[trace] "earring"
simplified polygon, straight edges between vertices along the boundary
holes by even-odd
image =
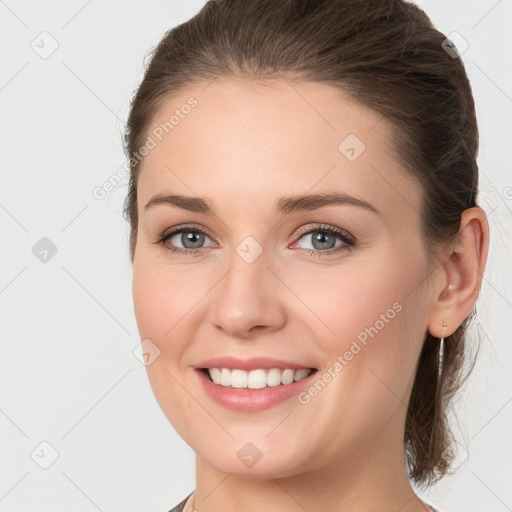
[[[441,339],[440,340],[439,346],[438,363],[438,379],[441,377],[444,354],[444,338],[447,326],[447,322],[443,322],[443,335]]]

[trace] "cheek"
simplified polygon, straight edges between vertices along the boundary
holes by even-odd
[[[186,441],[188,433],[185,419],[190,417],[194,406],[189,396],[183,392],[179,363],[191,334],[184,331],[189,317],[186,312],[190,309],[190,293],[180,292],[182,284],[176,276],[158,269],[147,260],[141,258],[134,264],[132,290],[135,316],[141,341],[148,339],[158,347],[159,355],[145,367],[153,393],[163,412]]]
[[[154,340],[157,344],[159,339],[165,331],[168,324],[168,320],[166,311],[170,309],[171,304],[167,304],[172,294],[168,292],[164,294],[165,284],[156,278],[156,274],[148,269],[144,264],[139,262],[134,266],[132,286],[132,290],[134,309],[136,319],[141,339],[148,338]]]
[[[176,343],[185,336],[179,335],[193,316],[195,308],[201,297],[205,292],[200,285],[201,281],[194,272],[182,272],[171,269],[161,263],[149,258],[145,259],[141,256],[134,266],[132,286],[133,303],[135,315],[141,337],[152,339],[163,352],[170,345],[176,348]]]
[[[314,278],[303,275],[294,281],[296,295],[303,300],[305,304],[297,304],[317,327],[317,334],[328,343],[325,352],[332,353],[337,347],[342,348],[354,338],[358,338],[363,341],[368,335],[367,330],[375,326],[379,332],[389,331],[389,326],[398,322],[402,307],[405,276],[393,271],[386,271],[382,260],[380,265],[352,265],[340,266],[339,272],[328,271],[315,273]]]
[[[319,350],[324,354],[326,367],[341,359],[342,369],[338,366],[338,374],[344,374],[336,386],[349,386],[354,393],[360,393],[366,397],[360,403],[374,402],[377,408],[380,401],[394,396],[389,389],[400,396],[405,395],[415,371],[415,365],[423,339],[422,330],[426,325],[426,312],[423,289],[420,284],[425,270],[415,262],[396,266],[396,258],[389,258],[387,265],[383,257],[378,264],[366,265],[344,269],[337,274],[329,273],[315,275],[315,279],[302,278],[296,282],[297,296],[306,297],[308,325],[315,330]]]

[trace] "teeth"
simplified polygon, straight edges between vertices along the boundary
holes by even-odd
[[[214,383],[227,387],[239,388],[260,389],[269,386],[285,385],[302,380],[313,371],[310,369],[298,369],[300,370],[289,369],[281,370],[277,368],[273,368],[269,370],[257,369],[248,372],[238,369],[231,370],[227,368],[210,368],[208,371],[211,378]]]

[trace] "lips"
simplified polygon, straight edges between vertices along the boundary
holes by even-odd
[[[256,412],[271,408],[281,403],[284,403],[297,395],[310,385],[315,377],[316,370],[300,380],[286,384],[281,384],[273,386],[266,386],[260,389],[239,388],[217,384],[210,379],[208,372],[204,369],[197,368],[195,372],[200,385],[206,394],[208,396],[219,405],[225,408],[240,412]],[[212,359],[203,363],[211,364]],[[287,361],[284,364],[288,365],[291,363]],[[305,367],[300,366],[299,371]],[[275,358],[271,362],[276,363]],[[230,372],[229,368],[224,371]],[[294,370],[289,369],[287,370],[293,372]],[[226,364],[225,359],[222,364]],[[251,361],[251,365],[256,363]],[[239,364],[239,360],[235,363]]]
[[[310,369],[315,370],[317,369],[313,366],[306,365],[290,361],[265,357],[255,357],[246,359],[242,359],[231,356],[226,356],[222,357],[217,357],[208,359],[200,362],[195,368],[200,369],[220,368],[237,369],[248,371],[259,369],[267,369],[278,368],[282,370],[288,369],[292,369],[296,370],[301,369]]]

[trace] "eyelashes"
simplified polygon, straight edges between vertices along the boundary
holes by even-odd
[[[327,234],[335,239],[341,240],[341,244],[332,248],[324,249],[298,249],[309,256],[316,257],[323,257],[344,251],[350,250],[355,246],[357,241],[354,236],[342,229],[327,225],[319,224],[308,229],[304,230],[297,235],[297,241],[314,234],[317,241],[321,241],[326,238],[322,234]],[[177,247],[173,244],[168,245],[168,240],[181,233],[196,234],[195,240],[187,239],[193,243],[197,241],[204,242],[205,237],[209,238],[209,234],[205,231],[194,225],[181,225],[168,232],[165,232],[151,243],[159,245],[165,250],[173,254],[184,257],[199,256],[208,251],[208,247],[192,248],[185,248]],[[294,242],[293,247],[296,247],[297,242]],[[180,242],[183,243],[183,236]]]
[[[319,257],[323,257],[352,249],[356,244],[356,239],[350,234],[342,229],[326,225],[320,224],[308,229],[302,231],[297,235],[299,240],[312,234],[317,235],[324,233],[327,233],[335,239],[340,239],[342,243],[338,246],[330,249],[319,249],[315,250],[309,249],[299,249],[305,252],[308,256]],[[294,248],[296,245],[296,241],[293,246]]]

